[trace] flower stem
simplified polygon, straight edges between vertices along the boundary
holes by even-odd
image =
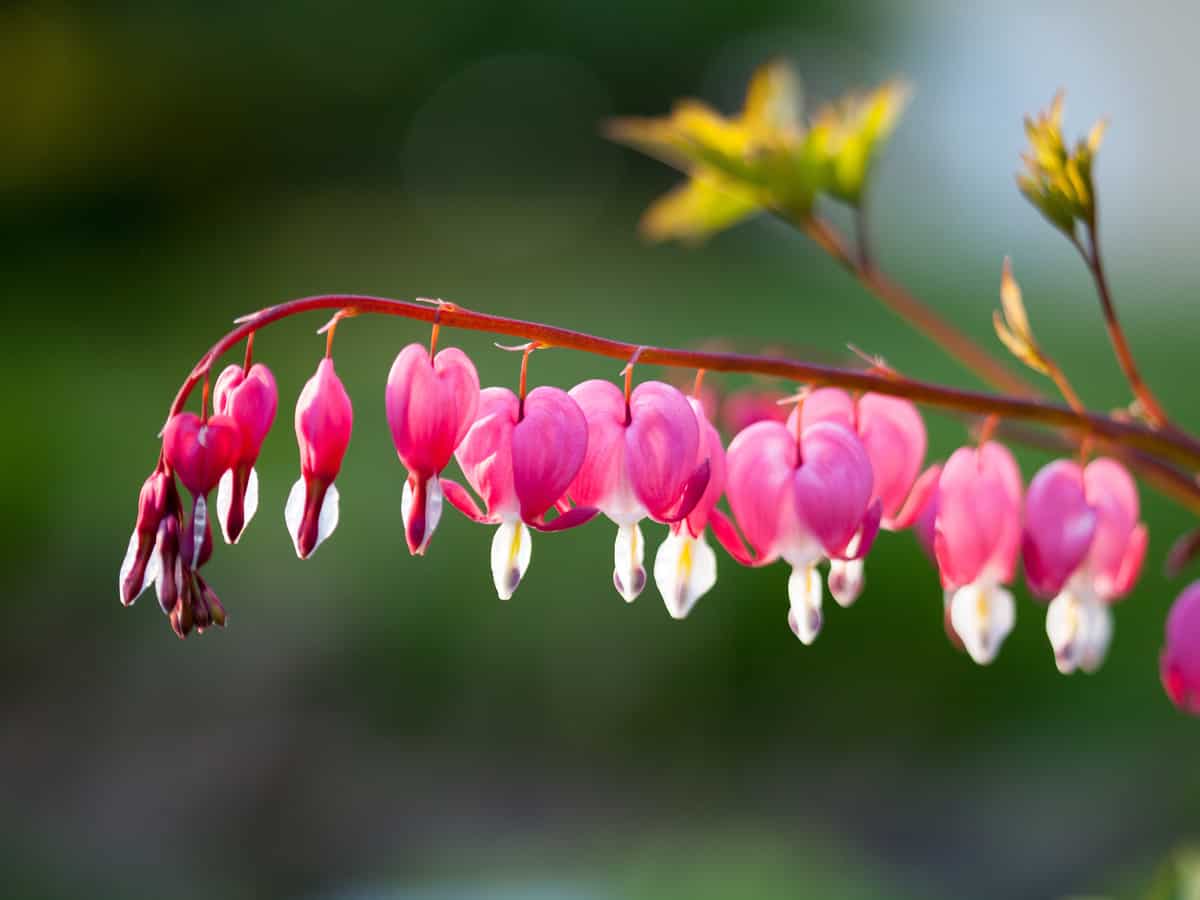
[[[957,412],[997,415],[1001,418],[1069,429],[1110,445],[1138,449],[1192,468],[1200,467],[1200,441],[1178,429],[1162,430],[1092,412],[1077,412],[1066,406],[1038,399],[966,390],[897,376],[810,363],[786,358],[648,346],[610,339],[550,325],[494,315],[447,304],[437,309],[424,303],[357,295],[320,295],[284,302],[244,317],[201,358],[179,390],[170,409],[170,416],[180,411],[194,388],[224,353],[252,332],[276,321],[308,311],[344,308],[352,314],[385,314],[430,323],[439,318],[442,326],[504,335],[620,360],[674,367],[774,376],[808,384],[839,386],[854,391],[867,391],[910,399],[914,402]]]

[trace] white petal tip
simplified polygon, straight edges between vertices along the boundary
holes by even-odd
[[[811,645],[818,635],[823,624],[822,608],[823,590],[821,580],[814,566],[808,565],[794,568],[788,580],[788,591],[790,606],[788,617],[789,626],[798,639],[805,645]]]
[[[631,525],[620,525],[614,545],[614,560],[613,583],[615,588],[627,603],[633,603],[645,588],[647,576],[644,566],[644,539],[640,528],[636,523]]]
[[[505,521],[496,529],[491,546],[491,565],[494,584],[499,598],[506,601],[512,597],[523,578],[531,559],[531,542],[529,529],[522,521]]]
[[[837,604],[843,608],[848,608],[853,605],[860,596],[865,585],[864,570],[864,565],[861,559],[853,560],[832,560],[828,577],[828,587]]]
[[[300,544],[300,529],[304,515],[307,491],[302,477],[292,487],[285,506],[285,521],[298,556],[302,559],[309,558],[316,550],[334,531],[338,525],[340,500],[337,488],[332,484],[328,486],[318,513],[317,534],[316,540],[311,550],[306,555],[302,550]]]
[[[716,555],[703,537],[693,538],[688,534],[671,531],[656,553],[653,572],[656,584],[669,614],[673,619],[681,620],[687,617],[700,597],[709,591],[716,583]]]
[[[972,584],[958,589],[952,597],[950,608],[951,624],[971,659],[979,665],[987,665],[994,661],[1004,640],[1011,631],[1015,623],[1015,606],[1012,594],[1000,586]]]

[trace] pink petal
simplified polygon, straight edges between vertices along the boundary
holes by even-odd
[[[1096,532],[1098,515],[1088,504],[1084,491],[1083,472],[1077,464],[1068,460],[1056,460],[1043,468],[1032,479],[1026,496],[1025,521],[1022,549],[1027,580],[1033,593],[1047,599],[1056,596],[1086,558]]]
[[[786,397],[782,392],[756,389],[750,389],[735,392],[727,396],[721,405],[720,420],[727,431],[735,435],[750,425],[760,421],[785,421],[788,417],[788,407],[778,403]]]
[[[885,521],[884,526],[894,530],[902,530],[917,524],[925,519],[936,491],[942,468],[940,464],[933,464],[919,475],[912,487],[908,496],[899,512],[890,522]],[[919,533],[918,538],[922,540],[928,537],[928,552],[932,555],[932,530],[933,519],[929,518],[928,524],[929,534],[924,536]],[[935,509],[932,515],[937,514]]]
[[[526,395],[523,419],[513,428],[512,439],[513,483],[520,502],[521,517],[528,522],[541,518],[565,493],[584,463],[588,444],[588,423],[578,404],[566,392],[554,387],[541,386]]]
[[[172,417],[163,430],[163,449],[167,462],[180,480],[194,496],[202,496],[209,493],[217,486],[222,474],[236,463],[240,450],[240,429],[232,417],[216,414],[205,421],[193,413],[183,412]]]
[[[697,459],[702,462],[707,460],[709,464],[709,478],[704,493],[686,518],[686,526],[693,537],[699,537],[706,527],[710,514],[724,491],[726,476],[725,452],[718,432],[707,419],[700,404],[694,399],[688,399],[696,415],[701,434],[701,444]]]
[[[517,516],[519,505],[514,480],[512,442],[518,411],[518,398],[507,388],[491,387],[481,391],[475,420],[455,452],[455,457],[468,482],[483,499],[490,519]]]
[[[214,409],[219,413],[231,416],[239,425],[242,441],[240,459],[251,466],[258,457],[263,442],[273,423],[277,412],[278,394],[274,377],[265,365],[255,363],[246,374],[241,366],[233,365],[226,367],[217,380],[213,396]]]
[[[549,522],[543,519],[532,520],[528,524],[532,527],[543,532],[552,532],[568,530],[585,524],[599,514],[600,510],[590,507],[577,506],[563,512]]]
[[[691,474],[685,484],[677,501],[667,510],[661,513],[659,519],[665,523],[676,525],[685,521],[698,504],[706,491],[711,478],[711,466],[709,461],[706,457]]]
[[[797,408],[801,411],[803,429],[819,422],[832,422],[843,426],[852,431],[856,431],[857,425],[855,404],[850,394],[840,388],[819,388],[809,392]],[[788,423],[794,432],[796,409],[788,417]]]
[[[385,395],[387,416],[398,455],[410,472],[430,477],[444,469],[474,419],[479,397],[478,376],[469,358],[458,348],[447,348],[439,352],[431,364],[426,348],[420,344],[410,344],[399,353],[390,371]]]
[[[584,463],[568,489],[569,496],[578,505],[600,508],[608,517],[616,519],[628,517],[631,522],[644,514],[630,484],[625,463],[625,405],[623,392],[610,382],[593,378],[576,386],[568,394],[577,402],[587,421],[588,433]]]
[[[634,492],[653,518],[662,522],[678,502],[693,471],[700,444],[700,433],[695,415],[686,398],[677,388],[662,382],[649,381],[635,387],[630,400],[630,422],[625,431],[626,465]]]
[[[858,403],[857,433],[870,458],[874,474],[874,493],[882,502],[885,524],[896,516],[904,505],[924,460],[927,441],[924,423],[915,405],[905,399],[869,393],[862,396]]]
[[[1133,587],[1140,573],[1148,546],[1148,530],[1144,523],[1139,523],[1130,535],[1127,549],[1116,577],[1110,585],[1098,585],[1098,591],[1104,599],[1115,600],[1126,595]]]
[[[1138,523],[1139,503],[1136,484],[1126,468],[1119,462],[1106,458],[1098,458],[1087,465],[1083,475],[1087,499],[1098,515],[1098,527],[1087,562],[1093,574],[1098,593],[1105,598],[1112,598],[1126,592],[1136,577],[1136,570],[1124,586],[1126,590],[1119,590],[1121,570],[1130,549],[1130,539]]]
[[[990,441],[981,449],[966,447],[958,449],[944,466],[939,480],[938,503],[934,545],[944,584],[959,587],[972,583],[985,574],[1001,582],[1011,581],[1020,539],[1020,475],[1014,459],[1005,447]]]
[[[801,517],[829,555],[841,556],[846,546],[861,527],[872,497],[873,477],[869,458],[863,446],[848,428],[830,421],[821,421],[804,429],[801,445],[801,463],[795,474],[794,487],[797,507]]]
[[[739,563],[746,566],[756,566],[760,564],[752,552],[747,549],[733,522],[718,509],[712,509],[709,524],[714,535],[723,548]]]
[[[336,373],[331,359],[325,358],[320,362],[316,373],[305,385],[298,399],[294,419],[295,429],[300,450],[301,471],[305,479],[318,479],[328,483],[336,478],[350,440],[353,420],[353,411],[350,399]]]
[[[1166,622],[1166,642],[1160,658],[1160,669],[1163,686],[1172,702],[1182,710],[1194,715],[1200,715],[1200,582],[1193,582],[1178,596],[1171,609]]]
[[[450,479],[444,477],[440,480],[445,499],[460,512],[469,519],[478,523],[489,524],[499,521],[498,517],[492,517],[481,511],[468,491],[461,485]]]
[[[795,438],[783,423],[775,421],[761,421],[747,427],[733,439],[726,454],[727,473],[726,493],[735,518],[760,565],[778,558],[780,544],[802,528],[796,511],[794,481],[798,452]],[[718,539],[729,549],[718,531]]]

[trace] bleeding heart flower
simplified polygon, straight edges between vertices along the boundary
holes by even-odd
[[[498,597],[509,600],[524,575],[531,558],[530,527],[546,531],[575,527],[591,519],[598,510],[579,507],[564,512],[548,523],[544,516],[560,502],[582,465],[586,454],[588,429],[582,410],[566,392],[554,387],[537,387],[521,401],[507,388],[493,387],[480,392],[477,416],[454,454],[469,483],[485,501],[486,512],[481,512],[465,489],[449,479],[441,479],[446,498],[467,516],[478,522],[499,523],[491,545],[491,566]]]
[[[1160,671],[1162,683],[1169,698],[1178,708],[1193,715],[1200,715],[1200,580],[1186,587],[1174,602],[1167,619],[1165,633],[1165,644],[1160,657]]]
[[[740,562],[762,566],[782,557],[793,569],[788,585],[790,604],[788,622],[800,641],[810,645],[821,629],[822,584],[815,565],[823,559],[861,558],[868,551],[878,531],[882,504],[873,498],[873,477],[868,453],[850,429],[833,421],[821,421],[804,428],[798,442],[794,430],[779,422],[763,421],[750,426],[736,436],[727,451],[727,494],[734,515],[753,552],[745,553],[733,530],[713,518],[714,530],[721,543]]]
[[[700,466],[708,461],[710,474],[707,486],[691,512],[683,519],[670,525],[668,536],[660,546],[655,557],[654,578],[669,613],[675,619],[685,619],[698,600],[716,584],[717,566],[715,553],[704,537],[712,511],[724,491],[726,476],[725,452],[718,432],[708,420],[701,402],[694,398],[689,398],[699,429],[701,439],[694,465]]]
[[[120,571],[118,584],[121,602],[128,607],[151,584],[157,580],[161,564],[160,557],[155,551],[160,528],[165,518],[179,506],[173,479],[161,463],[143,484],[139,497],[137,518]]]
[[[218,486],[217,511],[223,535],[227,543],[236,543],[245,527],[254,516],[258,505],[258,478],[254,467],[263,442],[273,423],[276,414],[278,397],[274,376],[264,364],[255,364],[247,371],[240,365],[228,365],[217,379],[214,391],[214,407],[217,412],[229,416],[238,424],[241,437],[240,451],[233,467],[222,476]]]
[[[425,346],[416,343],[406,346],[396,357],[388,377],[385,397],[387,417],[398,456],[409,472],[402,494],[402,514],[407,544],[412,555],[423,555],[440,519],[443,497],[439,476],[474,420],[480,394],[478,375],[470,359],[458,348],[445,348],[431,362]]]
[[[810,392],[798,408],[805,427],[820,421],[836,422],[854,431],[867,452],[873,471],[873,499],[879,499],[882,506],[882,527],[887,530],[898,530],[908,525],[925,498],[914,490],[926,450],[927,438],[923,421],[915,405],[904,399],[869,392],[856,399],[840,388],[822,388]],[[839,605],[846,607],[852,604],[861,593],[865,583],[863,559],[831,560],[829,588]],[[789,419],[789,428],[795,429],[795,409]],[[921,481],[921,488],[929,486],[927,481]]]
[[[1109,604],[1129,593],[1139,573],[1148,542],[1147,528],[1138,521],[1139,507],[1136,485],[1123,464],[1101,457],[1082,469],[1073,461],[1057,460],[1044,467],[1031,481],[1026,500],[1026,519],[1022,547],[1027,580],[1034,595],[1050,600],[1046,624],[1058,669],[1065,674],[1079,668],[1092,673],[1103,661],[1112,633],[1112,617]]]
[[[569,391],[582,410],[589,426],[586,459],[567,493],[578,506],[597,508],[619,526],[614,551],[614,587],[628,603],[635,600],[645,586],[644,541],[638,522],[645,517],[664,523],[680,522],[694,509],[707,488],[711,468],[707,459],[696,466],[701,440],[697,419],[686,397],[676,388],[658,381],[643,382],[632,391],[628,403],[622,391],[609,381],[590,379]]]
[[[1013,595],[1003,587],[1013,577],[1021,534],[1021,505],[1022,485],[1019,469],[1009,450],[996,442],[987,442],[982,448],[964,447],[956,451],[944,465],[938,483],[934,529],[934,548],[948,605],[951,626],[973,660],[983,665],[991,662],[1016,621]]]
[[[211,555],[211,525],[208,514],[207,495],[216,487],[222,476],[236,461],[240,452],[240,430],[233,418],[218,414],[204,420],[190,412],[175,414],[168,422],[163,433],[163,451],[166,462],[193,496],[193,506],[187,527],[180,533],[179,542],[185,568],[196,569]]]
[[[305,560],[336,529],[339,515],[339,495],[334,482],[338,474],[351,437],[354,410],[342,383],[336,374],[332,358],[321,359],[315,374],[308,381],[299,395],[294,416],[295,430],[299,447],[301,475],[290,491],[285,508],[285,520],[298,556]]]

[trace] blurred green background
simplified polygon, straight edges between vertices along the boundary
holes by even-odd
[[[945,641],[937,577],[909,535],[884,536],[870,558],[868,591],[852,610],[829,608],[823,636],[807,649],[786,628],[785,569],[740,570],[722,555],[720,583],[683,624],[670,620],[653,588],[628,608],[611,589],[611,525],[536,538],[531,571],[512,602],[496,601],[487,564],[490,532],[448,513],[425,560],[409,559],[398,523],[402,477],[383,420],[383,381],[396,350],[428,332],[402,320],[351,320],[339,330],[337,363],[358,411],[342,479],[341,527],[308,563],[295,560],[281,511],[297,468],[290,409],[321,353],[320,316],[273,326],[256,345],[281,385],[281,415],[260,460],[263,506],[238,549],[220,548],[207,571],[231,614],[228,630],[179,643],[149,596],[123,611],[113,589],[140,487],[156,456],[156,432],[179,380],[236,315],[291,297],[334,290],[431,297],[643,342],[688,345],[723,337],[749,349],[784,342],[813,359],[843,360],[848,340],[918,377],[970,382],[797,235],[761,220],[694,250],[642,245],[634,228],[639,211],[677,176],[600,139],[604,116],[662,113],[677,95],[699,95],[732,111],[754,66],[776,53],[793,57],[818,100],[900,73],[913,81],[916,99],[878,169],[870,198],[881,261],[956,323],[988,343],[1001,256],[1011,253],[1037,330],[1093,406],[1126,401],[1081,265],[1013,189],[1022,116],[1067,86],[1069,132],[1112,115],[1099,169],[1106,246],[1118,302],[1145,373],[1183,424],[1200,426],[1195,398],[1194,209],[1200,181],[1187,148],[1198,130],[1173,98],[1200,73],[1183,39],[1200,23],[1189,4],[1151,3],[1131,18],[1124,4],[812,3],[471,2],[238,4],[130,0],[101,6],[21,1],[0,6],[0,266],[5,284],[4,516],[0,585],[10,624],[0,635],[0,880],[8,897],[303,898],[1028,898],[1135,892],[1167,852],[1200,831],[1197,724],[1172,710],[1157,684],[1157,650],[1174,586],[1157,574],[1166,549],[1188,516],[1144,491],[1153,547],[1140,588],[1118,609],[1115,645],[1098,675],[1057,675],[1037,608],[1021,588],[1017,627],[994,666],[978,669]],[[562,385],[617,374],[613,362],[552,351],[533,358],[532,378]],[[517,361],[474,333],[451,336],[475,357],[484,383],[514,384]],[[931,456],[944,457],[966,437],[961,423],[930,414]],[[1021,456],[1028,477],[1045,458]]]

